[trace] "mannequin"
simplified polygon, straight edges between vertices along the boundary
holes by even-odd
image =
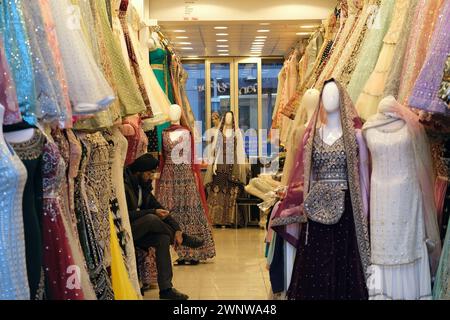
[[[153,51],[159,49],[157,48],[162,49],[161,43],[158,35],[156,32],[152,31],[148,40],[147,44],[150,51]]]
[[[323,141],[330,146],[334,144],[338,139],[342,137],[343,132],[342,127],[340,116],[340,101],[339,90],[335,82],[328,82],[324,87],[322,94],[322,101],[324,109],[327,115],[327,120],[325,124],[320,128],[320,135]]]
[[[176,249],[178,256],[178,264],[184,264],[187,262],[191,264],[197,264],[215,256],[215,246],[210,226],[208,222],[206,200],[200,171],[194,160],[194,145],[191,133],[188,129],[180,125],[181,113],[181,107],[177,105],[172,105],[169,114],[172,125],[163,131],[162,142],[163,140],[163,150],[160,165],[161,176],[157,188],[156,195],[158,200],[165,209],[169,210],[180,225],[183,232],[193,234],[204,240],[204,245],[196,250],[181,246]]]
[[[370,298],[377,300],[391,299],[400,300],[432,299],[429,257],[430,252],[432,271],[436,268],[437,260],[433,256],[439,256],[440,248],[440,240],[433,194],[433,171],[430,148],[425,133],[417,117],[413,112],[399,104],[394,97],[388,96],[380,102],[377,114],[368,119],[363,129],[372,156],[371,201],[370,205],[371,245],[371,276],[368,282]],[[417,279],[412,284],[410,279]]]
[[[175,105],[171,105],[169,113],[170,121],[171,119],[171,124],[174,125],[180,126],[181,117],[182,113],[181,107],[179,105],[173,104]],[[170,138],[173,142],[177,141],[177,139],[184,133],[181,131],[174,131],[170,132]]]
[[[347,93],[340,83],[331,78],[323,87],[321,103],[307,129],[295,160],[296,164],[293,175],[290,181],[286,197],[281,204],[280,213],[276,212],[277,221],[272,225],[282,226],[283,220],[292,220],[286,226],[301,222],[301,230],[298,236],[282,230],[274,229],[297,248],[296,258],[288,295],[288,299],[311,300],[364,300],[368,298],[366,282],[367,278],[366,272],[370,258],[370,251],[366,209],[367,195],[365,189],[368,183],[361,178],[367,177],[367,160],[363,157],[368,153],[359,128],[360,122],[355,109]],[[327,120],[318,128],[319,117],[323,105]],[[347,270],[343,275],[342,270]]]
[[[247,182],[247,173],[249,169],[247,162],[244,146],[244,141],[233,112],[230,111],[225,114],[222,120],[220,127],[217,132],[212,145],[212,159],[209,159],[209,164],[205,178],[205,184],[208,190],[208,206],[213,220],[213,224],[217,226],[234,226],[243,224],[243,218],[236,210],[236,201],[244,186]]]

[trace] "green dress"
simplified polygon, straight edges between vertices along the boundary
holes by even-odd
[[[175,103],[172,84],[169,70],[168,59],[168,55],[166,50],[158,48],[149,53],[150,63],[154,73],[161,87],[168,97],[171,103]]]

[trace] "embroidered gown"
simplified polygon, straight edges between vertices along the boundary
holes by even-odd
[[[170,212],[180,225],[183,232],[189,235],[197,237],[205,241],[203,246],[197,249],[191,249],[183,246],[177,250],[178,255],[181,260],[191,261],[194,260],[199,261],[213,258],[216,254],[212,232],[205,213],[190,161],[190,154],[187,155],[188,163],[177,164],[172,157],[172,153],[174,150],[190,150],[190,132],[185,128],[182,134],[176,141],[172,141],[168,131],[163,131],[163,152],[165,164],[162,171],[157,192],[157,197],[162,206]],[[183,142],[183,149],[179,148]]]
[[[345,192],[345,207],[343,215],[337,224],[331,225],[322,224],[309,220],[307,225],[302,227],[292,279],[288,294],[288,299],[293,300],[366,300],[368,296],[363,268],[359,252],[352,207],[348,185],[347,159],[343,136],[331,146],[322,141],[319,132],[315,136],[312,161],[313,181],[319,181],[325,183],[333,183],[330,179],[334,181],[339,180],[347,186]]]

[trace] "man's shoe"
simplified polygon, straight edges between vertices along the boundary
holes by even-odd
[[[193,236],[189,236],[189,235],[183,233],[183,241],[182,245],[191,248],[199,248],[203,246],[204,244],[204,240],[202,239],[197,238]]]
[[[180,292],[174,288],[171,288],[160,292],[160,299],[165,300],[188,300],[189,298],[187,295]]]

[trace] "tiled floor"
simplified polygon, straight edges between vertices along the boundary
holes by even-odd
[[[217,255],[215,259],[196,266],[174,266],[174,287],[189,295],[191,300],[242,300],[246,299],[255,300],[265,300],[269,298],[270,286],[264,255],[265,249],[264,239],[265,235],[265,230],[254,228],[236,230],[226,229],[214,229],[214,237],[216,244]],[[158,289],[153,289],[145,294],[145,299],[158,299]]]

